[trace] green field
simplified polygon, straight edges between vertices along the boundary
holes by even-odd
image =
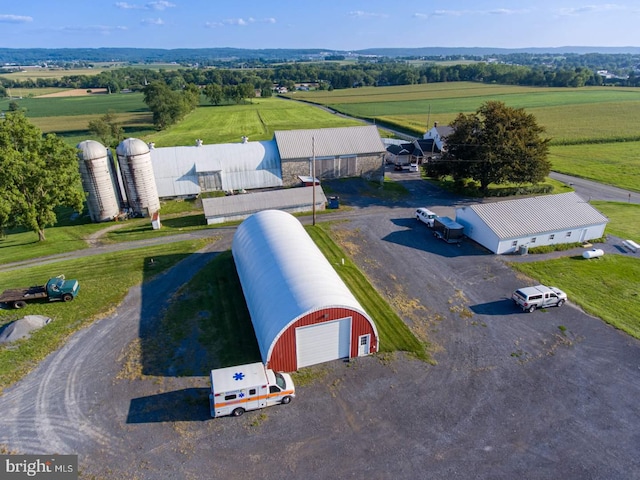
[[[337,116],[312,106],[277,98],[266,98],[262,99],[254,99],[251,104],[227,106],[203,106],[190,113],[184,120],[166,130],[146,136],[144,140],[153,142],[159,147],[182,145],[192,145],[197,137],[202,139],[205,144],[214,143],[235,143],[241,141],[241,136],[247,136],[251,141],[270,140],[275,130],[303,129],[337,127],[361,125],[363,123]]]

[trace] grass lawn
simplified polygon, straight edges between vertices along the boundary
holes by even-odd
[[[13,321],[27,313],[43,315],[53,318],[53,322],[27,340],[18,341],[10,347],[0,346],[0,391],[26,374],[41,360],[61,346],[72,333],[102,316],[121,302],[130,288],[165,270],[206,245],[209,240],[203,239],[175,243],[153,247],[145,247],[143,251],[138,249],[65,261],[49,265],[42,265],[9,272],[0,272],[0,290],[13,287],[27,286],[46,282],[48,278],[64,273],[68,279],[79,279],[80,291],[76,299],[69,303],[56,302],[28,304],[25,310],[0,310],[0,325]],[[149,271],[147,257],[155,260],[153,271]]]
[[[640,205],[617,202],[592,201],[589,203],[610,219],[609,223],[607,224],[605,232],[624,239],[632,239],[640,244]]]
[[[529,263],[511,263],[513,268],[545,284],[551,284],[567,292],[569,300],[579,305],[590,314],[600,317],[606,322],[640,340],[640,294],[640,259],[617,255],[607,255],[594,260],[586,260],[581,256]]]

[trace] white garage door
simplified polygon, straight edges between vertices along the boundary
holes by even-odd
[[[351,317],[339,320],[303,327],[296,328],[296,337],[297,367],[299,368],[341,358],[345,358],[350,357]]]

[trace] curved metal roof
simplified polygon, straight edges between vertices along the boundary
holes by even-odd
[[[101,159],[108,156],[107,149],[102,144],[96,141],[92,140],[86,140],[79,143],[77,147],[80,151],[82,160],[90,160]]]
[[[125,156],[125,157],[141,155],[149,153],[150,150],[148,145],[143,141],[139,139],[135,138],[127,138],[118,145],[116,149],[116,154],[119,156]]]
[[[232,252],[260,349],[263,361],[267,363],[277,340],[287,327],[303,316],[321,309],[335,307],[347,308],[358,312],[368,319],[375,331],[375,325],[296,218],[288,213],[277,210],[265,210],[249,217],[238,227],[232,243]]]

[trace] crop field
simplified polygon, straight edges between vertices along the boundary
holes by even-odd
[[[573,142],[596,138],[600,140],[629,139],[640,139],[640,123],[640,90],[631,88],[598,87],[572,88],[544,88],[477,84],[466,82],[450,82],[452,83],[388,87],[370,87],[346,90],[307,92],[297,92],[290,97],[329,106],[346,114],[383,121],[420,134],[435,121],[445,124],[450,123],[458,113],[469,113],[474,111],[483,103],[490,100],[497,100],[515,108],[522,108],[535,115],[539,123],[546,128],[549,136],[557,143]]]
[[[91,76],[97,75],[108,68],[80,68],[74,69],[50,68],[28,68],[22,71],[8,73],[0,72],[0,76],[13,80],[22,80],[41,78],[53,78],[60,79],[66,76],[82,75]]]
[[[188,115],[182,122],[166,130],[149,135],[143,140],[152,141],[159,147],[193,144],[196,138],[202,139],[204,143],[222,143],[239,142],[243,135],[254,141],[271,139],[275,130],[303,129],[354,126],[362,123],[337,116],[312,106],[275,98],[254,99],[251,104],[228,106],[203,106]]]
[[[148,108],[144,102],[142,93],[128,93],[126,94],[113,94],[109,95],[101,94],[71,97],[22,98],[16,101],[20,107],[26,109],[26,113],[29,118],[44,117],[56,117],[82,115],[102,114],[112,111],[116,113],[147,112]],[[0,110],[8,110],[9,99],[2,99],[0,103]]]

